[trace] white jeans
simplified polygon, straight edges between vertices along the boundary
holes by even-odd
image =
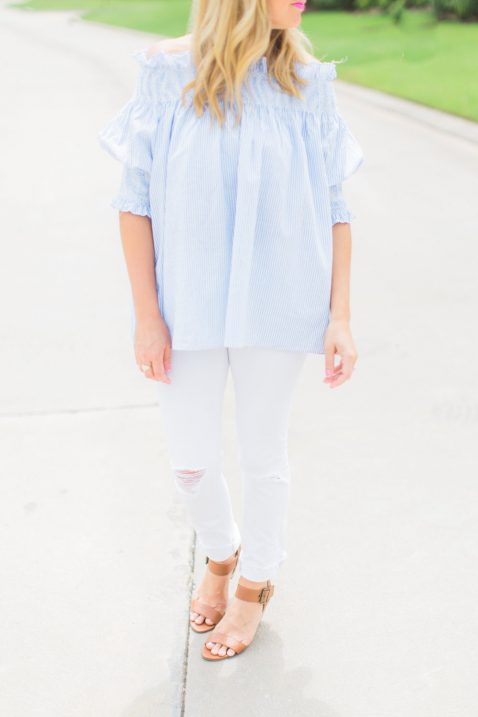
[[[206,350],[172,350],[170,378],[171,384],[158,382],[160,414],[168,450],[174,484],[181,501],[186,505],[200,548],[212,559],[221,561],[231,556],[241,543],[242,548],[237,573],[253,581],[277,580],[279,567],[286,557],[286,526],[290,476],[287,445],[289,411],[295,386],[307,354],[252,347],[236,348],[225,347]],[[230,366],[235,396],[235,415],[243,493],[243,524],[241,533],[233,515],[229,491],[222,469],[222,413],[224,392]]]

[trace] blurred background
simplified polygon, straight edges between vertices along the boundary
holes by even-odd
[[[131,54],[164,38],[188,32],[189,0],[131,0],[13,3],[0,0],[0,545],[0,713],[10,717],[242,717],[246,713],[270,717],[478,717],[478,374],[476,370],[478,295],[478,0],[408,1],[310,0],[301,22],[320,60],[339,60],[335,85],[339,108],[364,151],[364,165],[344,185],[345,198],[356,217],[352,226],[351,325],[359,356],[352,380],[332,392],[323,384],[324,356],[309,355],[296,392],[290,423],[289,456],[293,475],[288,528],[288,559],[253,646],[237,659],[213,666],[200,658],[202,638],[188,629],[189,603],[205,563],[174,491],[154,382],[145,379],[136,366],[130,332],[129,284],[120,242],[117,212],[108,205],[120,183],[121,166],[99,148],[97,134],[131,97],[139,68]],[[242,520],[232,381],[228,381],[224,407],[224,467],[239,524]]]
[[[321,0],[308,0],[301,26],[315,45],[317,58],[327,60],[348,57],[348,61],[338,68],[341,79],[373,88],[478,121],[478,0]],[[190,0],[113,0],[109,2],[90,0],[32,0],[15,6],[32,9],[79,9],[83,19],[170,36],[186,34],[190,8]]]

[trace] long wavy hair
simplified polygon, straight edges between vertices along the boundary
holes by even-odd
[[[307,63],[313,54],[313,47],[309,38],[298,28],[272,29],[267,7],[267,0],[193,0],[189,29],[191,36],[191,51],[196,71],[194,79],[182,88],[182,96],[193,90],[192,104],[200,117],[208,106],[212,120],[216,118],[220,125],[224,124],[225,116],[219,100],[223,100],[226,111],[230,108],[236,111],[236,121],[240,121],[243,107],[241,87],[251,65],[265,57],[267,62],[267,76],[276,80],[283,91],[301,99],[300,86],[306,85],[307,81],[296,73],[294,62]]]

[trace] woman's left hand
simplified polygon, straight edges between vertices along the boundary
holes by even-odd
[[[326,376],[323,381],[332,388],[342,384],[351,377],[354,365],[358,357],[357,353],[351,333],[349,322],[346,320],[333,320],[329,322],[325,337],[325,368]],[[340,362],[336,367],[334,364],[334,357],[336,353],[342,358]]]

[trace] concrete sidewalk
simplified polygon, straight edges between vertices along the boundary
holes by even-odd
[[[2,4],[0,10],[2,160],[0,218],[4,229],[0,263],[3,316],[1,340],[1,462],[0,539],[2,544],[0,610],[2,615],[0,711],[9,717],[208,717],[245,715],[315,717],[477,717],[477,586],[478,492],[476,481],[477,373],[467,365],[475,354],[478,148],[473,137],[435,127],[403,112],[403,101],[371,102],[369,92],[337,81],[337,95],[343,112],[364,148],[367,164],[344,191],[358,217],[353,226],[352,324],[360,358],[352,381],[332,392],[322,383],[323,357],[309,356],[294,402],[289,441],[293,480],[289,519],[289,557],[251,649],[237,658],[217,664],[200,659],[203,636],[188,632],[189,598],[205,562],[173,491],[154,383],[143,380],[135,365],[129,334],[128,285],[115,214],[108,204],[121,169],[97,147],[96,133],[130,95],[137,69],[129,54],[157,37],[83,22],[72,12],[23,12]],[[225,468],[241,524],[241,490],[233,422],[234,396],[229,381],[225,406]]]

